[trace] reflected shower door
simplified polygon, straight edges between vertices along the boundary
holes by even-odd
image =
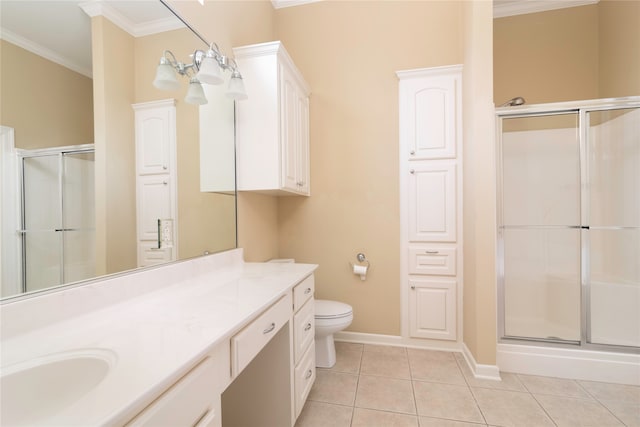
[[[500,231],[503,255],[502,275],[504,291],[504,336],[576,342],[581,340],[581,284],[580,151],[577,113],[569,113],[554,116],[537,116],[506,118],[502,121],[502,199]]]
[[[42,289],[61,284],[62,234],[57,231],[61,225],[61,202],[59,181],[60,177],[60,161],[58,155],[47,155],[35,157],[24,157],[22,164],[22,215],[23,243],[22,247],[23,269],[23,291],[27,292]]]
[[[589,193],[588,201],[589,247],[588,265],[590,282],[590,291],[586,302],[588,306],[587,316],[588,332],[587,339],[590,343],[640,347],[640,108],[587,112],[588,130],[588,159]]]
[[[27,292],[42,289],[95,276],[94,154],[91,150],[87,152],[65,152],[22,158],[22,251],[23,291]]]

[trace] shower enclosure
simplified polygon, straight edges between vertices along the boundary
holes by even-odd
[[[537,344],[577,346],[581,348],[637,352],[640,347],[640,97],[502,108],[497,109],[498,220],[499,334],[502,342],[533,342]]]
[[[21,262],[19,276],[21,292],[28,292],[95,276],[95,224],[94,191],[94,152],[93,145],[86,145],[42,150],[18,150],[20,229],[17,236]]]

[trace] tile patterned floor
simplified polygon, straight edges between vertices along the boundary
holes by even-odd
[[[640,427],[640,387],[506,373],[502,373],[502,381],[478,380],[472,376],[462,356],[457,353],[337,342],[337,364],[331,369],[317,369],[317,379],[295,427],[412,427],[545,426],[617,426]]]

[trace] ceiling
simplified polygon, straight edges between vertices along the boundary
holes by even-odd
[[[53,0],[0,0],[0,37],[5,40],[87,76],[91,78],[91,25],[90,16],[103,15],[132,35],[136,37],[184,27],[183,23],[177,18],[158,0],[107,0],[91,1],[65,0],[61,1]]]

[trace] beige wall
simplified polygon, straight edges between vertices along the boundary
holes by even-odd
[[[598,5],[591,5],[544,12],[494,19],[494,101],[498,105],[516,96],[523,96],[529,104],[598,98]]]
[[[479,364],[495,365],[496,359],[496,219],[496,184],[494,118],[492,78],[493,74],[492,29],[492,8],[490,2],[482,1],[464,2],[463,15],[464,46],[463,95],[463,238],[464,269],[463,273],[464,287],[463,310],[463,341]]]
[[[4,40],[0,40],[0,61],[2,68],[0,75],[0,125],[15,128],[15,143],[18,148],[30,149],[93,143],[93,106],[92,79],[87,77],[14,45]]]
[[[498,105],[516,96],[523,96],[528,103],[539,103],[640,95],[640,5],[639,1],[613,0],[601,0],[598,4],[495,19],[494,28],[494,101]]]
[[[283,197],[278,200],[279,256],[320,264],[316,277],[316,297],[343,301],[353,306],[354,320],[349,330],[367,333],[400,335],[399,204],[398,110],[398,80],[394,72],[401,70],[462,63],[461,2],[428,2],[398,1],[324,2],[276,10],[276,37],[282,41],[311,88],[310,115],[311,197]],[[355,262],[358,251],[365,253],[373,266],[365,282],[350,272],[349,262]]]
[[[632,95],[640,96],[640,1],[600,0],[598,5],[599,45],[599,98],[628,96]]]
[[[133,74],[131,68],[134,63],[134,38],[102,16],[92,18],[92,42],[95,112],[94,118],[95,129],[96,241],[96,274],[101,275],[130,269],[136,266],[135,162],[134,124],[131,109],[135,94]]]

